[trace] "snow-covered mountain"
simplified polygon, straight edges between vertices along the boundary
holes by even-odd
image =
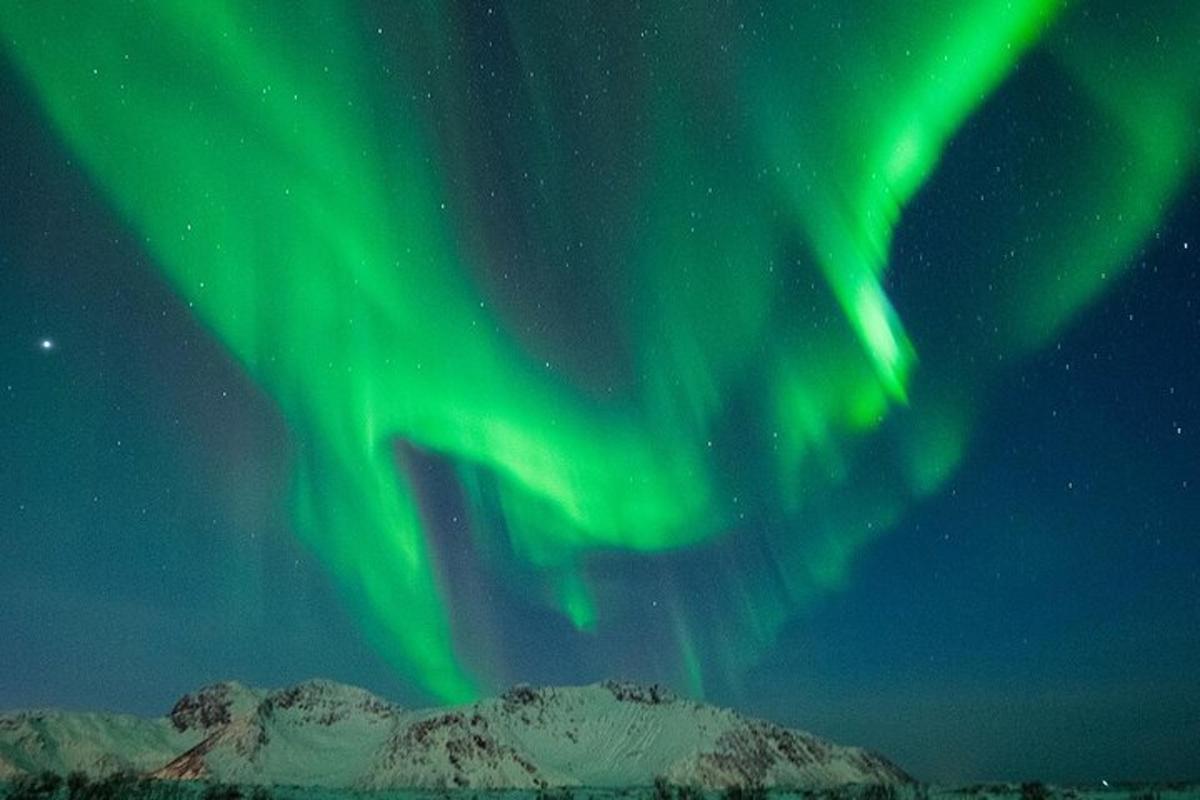
[[[515,687],[500,697],[450,709],[405,710],[360,689],[327,681],[312,681],[272,692],[224,682],[182,697],[166,717],[149,720],[121,715],[54,712],[19,712],[0,715],[0,779],[46,770],[64,773],[77,769],[96,775],[124,769],[164,778],[206,779],[249,784],[283,784],[354,788],[525,788],[563,786],[618,787],[648,785],[660,776],[675,784],[715,788],[745,784],[815,788],[851,783],[901,783],[910,778],[885,758],[858,748],[839,746],[810,735],[674,696],[661,687],[609,682],[580,687],[550,688]]]

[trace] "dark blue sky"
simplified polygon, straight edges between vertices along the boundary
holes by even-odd
[[[867,741],[936,775],[1008,777],[1033,774],[1071,779],[1184,775],[1200,760],[1200,699],[1194,667],[1200,657],[1200,545],[1196,536],[1198,451],[1196,445],[1200,289],[1193,243],[1200,206],[1194,193],[1179,208],[1121,288],[1088,312],[1053,348],[1023,363],[999,391],[981,423],[967,460],[942,493],[915,511],[858,564],[853,587],[792,627],[786,645],[757,672],[763,694],[795,692],[795,686],[821,686],[815,696],[797,698],[798,719],[851,740]]]
[[[1197,778],[1200,749],[1200,335],[1200,198],[1195,177],[1127,273],[1044,349],[1007,367],[981,400],[964,461],[938,493],[912,508],[856,561],[849,583],[792,620],[740,686],[717,685],[709,699],[841,740],[877,748],[920,776],[935,780],[1042,779],[1066,781]],[[137,241],[73,161],[12,69],[0,70],[0,384],[0,707],[55,706],[161,713],[184,691],[224,678],[273,687],[319,675],[358,684],[406,704],[426,701],[371,648],[324,567],[292,536],[288,500],[292,441],[274,406],[160,278]],[[1028,109],[1036,69],[999,94],[952,144],[935,180],[908,211],[897,233],[891,292],[918,340],[964,309],[930,307],[937,270],[965,269],[960,231],[988,225],[988,210],[962,202],[980,191],[1013,192],[990,172],[1017,145],[995,132]],[[492,598],[506,636],[504,675],[531,682],[585,682],[613,676],[656,677],[643,658],[613,659],[608,673],[558,650],[562,622],[511,593]],[[433,466],[429,493],[455,505]]]

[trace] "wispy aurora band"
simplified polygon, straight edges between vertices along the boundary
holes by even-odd
[[[809,598],[842,584],[853,555],[950,474],[966,443],[974,397],[992,377],[986,365],[923,360],[882,288],[892,234],[903,208],[933,173],[949,137],[1041,40],[1109,126],[1059,172],[1063,198],[996,239],[995,252],[1046,229],[1048,246],[1026,250],[1007,290],[982,301],[1009,324],[987,351],[1014,356],[1040,344],[1104,287],[1161,215],[1195,160],[1199,10],[1127,11],[1124,28],[1043,0],[855,4],[851,11],[799,9],[788,3],[746,4],[742,11],[626,10],[604,21],[619,46],[632,53],[653,30],[650,56],[618,76],[601,72],[575,45],[591,18],[507,8],[507,29],[523,79],[524,115],[491,121],[500,148],[522,154],[536,180],[510,188],[511,216],[541,253],[578,241],[575,254],[602,286],[629,353],[612,392],[598,391],[578,363],[549,369],[481,283],[493,252],[471,221],[471,193],[450,190],[473,178],[451,150],[471,137],[483,113],[468,89],[473,65],[449,50],[468,12],[450,5],[408,3],[406,28],[379,37],[368,13],[350,14],[340,3],[79,3],[2,0],[0,26],[8,56],[23,70],[58,130],[127,219],[177,290],[277,402],[297,440],[296,527],[356,602],[375,641],[399,669],[441,700],[475,697],[484,667],[457,654],[446,601],[467,587],[443,586],[414,491],[397,466],[394,444],[404,440],[450,459],[474,505],[477,547],[496,567],[539,575],[533,588],[585,630],[622,611],[623,591],[588,579],[588,558],[599,552],[662,553],[761,535],[774,579],[751,576],[736,564],[710,582],[728,610],[716,621],[682,592],[668,597],[683,670],[698,689],[706,671],[737,670]],[[551,73],[567,64],[577,80],[629,96],[598,117],[590,168],[560,152],[574,112]],[[732,431],[767,464],[729,470],[720,444]],[[753,534],[738,526],[749,503],[773,524]],[[730,418],[732,397],[758,398],[757,416]],[[805,251],[797,261],[779,255],[790,240]],[[725,61],[709,44],[728,35]]]

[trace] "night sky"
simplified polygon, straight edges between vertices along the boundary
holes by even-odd
[[[1037,0],[561,4],[261,2],[70,3],[0,0],[0,708],[54,706],[162,714],[179,694],[223,678],[276,687],[319,675],[362,686],[407,705],[465,702],[517,683],[575,684],[615,677],[666,683],[679,692],[880,751],[928,781],[1196,779],[1200,754],[1200,5]]]

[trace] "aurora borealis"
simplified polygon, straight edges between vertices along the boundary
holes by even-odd
[[[178,496],[216,494],[310,553],[359,629],[415,698],[461,702],[527,679],[593,680],[619,670],[771,709],[798,633],[838,597],[864,592],[862,562],[947,502],[975,474],[995,426],[1014,424],[1016,388],[1129,284],[1195,190],[1200,112],[1200,5],[1032,0],[894,3],[576,4],[173,2],[73,3],[0,0],[6,93],[21,110],[4,136],[30,164],[69,162],[49,181],[9,164],[6,209],[81,192],[98,241],[118,236],[126,266],[112,272],[170,310],[172,322],[156,332],[208,348],[222,376],[243,379],[242,404],[228,413],[196,398],[169,353],[150,359],[176,386],[145,406],[204,419],[200,430],[233,429],[215,448],[222,463],[274,464],[240,485],[216,467],[195,488],[177,466]],[[0,256],[24,264],[10,280],[28,292],[48,251],[13,223],[4,225]],[[140,433],[139,473],[181,461],[170,426],[149,423]],[[1189,547],[1177,560],[1197,594],[1193,493],[1164,523]],[[965,527],[1000,531],[1039,502],[1034,491],[993,505]],[[35,346],[56,331],[20,328],[32,372],[71,349]],[[1196,353],[1195,333],[1184,343],[1144,335],[1139,349]],[[1170,628],[1196,654],[1197,604]],[[1171,466],[1174,484],[1199,481],[1194,454]],[[267,588],[239,596],[237,614],[270,605]],[[195,559],[219,574],[232,556],[198,549]],[[45,450],[35,426],[24,426],[17,452]],[[32,542],[54,537],[49,525],[12,522]],[[112,341],[137,341],[150,313],[113,334]],[[30,491],[12,461],[4,465],[13,498]],[[98,293],[109,285],[99,264],[78,268]],[[70,423],[104,430],[92,413],[76,409]],[[14,321],[27,301],[10,294],[2,314]],[[1196,269],[1197,235],[1177,270]]]

